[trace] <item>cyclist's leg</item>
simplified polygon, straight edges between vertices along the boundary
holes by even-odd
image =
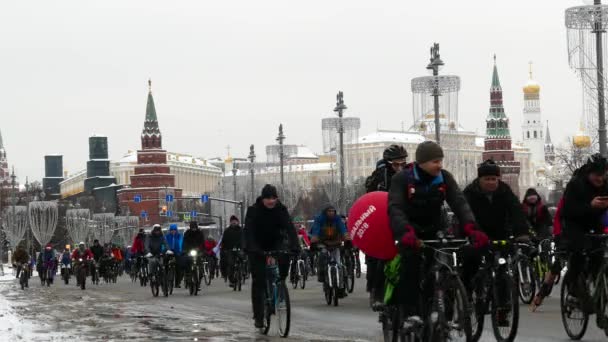
[[[318,282],[324,283],[326,275],[327,271],[328,257],[328,253],[326,249],[323,249],[319,251],[318,258]]]
[[[253,315],[256,322],[263,320],[264,306],[264,294],[266,286],[266,272],[265,257],[262,255],[255,255],[251,254],[249,257],[250,267],[252,278],[251,296],[252,300]]]
[[[224,273],[228,278],[230,283],[233,284],[237,280],[235,279],[234,278],[234,260],[235,260],[233,252],[229,252],[224,254]]]
[[[286,279],[289,273],[289,265],[291,258],[286,255],[282,255],[277,258],[279,268],[279,272],[280,278],[283,282]]]
[[[406,311],[406,316],[421,315],[419,311],[419,306],[421,295],[420,285],[422,280],[423,262],[424,260],[421,253],[416,251],[408,250],[402,252],[401,266],[399,284],[396,299],[403,304]],[[424,298],[428,300],[430,298]]]

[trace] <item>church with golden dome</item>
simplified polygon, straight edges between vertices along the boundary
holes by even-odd
[[[530,150],[531,156],[531,161],[533,164],[533,168],[538,168],[543,167],[546,161],[545,156],[545,138],[542,136],[545,130],[541,115],[540,100],[540,85],[533,79],[532,68],[532,64],[530,61],[529,78],[523,89],[524,99],[524,103],[522,127],[522,137],[523,145]]]

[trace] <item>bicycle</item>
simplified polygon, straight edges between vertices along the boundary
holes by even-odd
[[[231,251],[232,255],[232,260],[231,273],[233,273],[228,276],[231,277],[231,284],[230,284],[234,291],[241,291],[243,282],[245,277],[243,273],[243,267],[241,255],[241,250],[237,248],[233,248]]]
[[[472,324],[472,341],[478,341],[483,332],[485,314],[490,313],[494,336],[498,342],[510,342],[514,340],[517,334],[519,319],[519,312],[518,291],[515,283],[512,258],[518,246],[511,240],[497,240],[491,241],[489,259],[485,254],[482,259],[480,268],[473,278],[471,286],[471,303],[475,306],[471,316]]]
[[[529,243],[515,243],[516,250],[512,261],[514,265],[515,274],[514,278],[517,284],[517,287],[520,300],[525,304],[531,304],[538,288],[540,288],[539,282],[536,278],[532,258],[538,254],[538,250]]]
[[[148,280],[148,259],[143,257],[144,256],[138,256],[137,259],[138,268],[137,271],[137,278],[139,278],[140,282],[140,286],[143,287],[147,286]]]
[[[192,250],[189,252],[189,256],[192,260],[189,272],[186,274],[185,281],[185,285],[188,290],[190,295],[198,295],[200,287],[201,278],[200,273],[201,274],[200,270],[201,266],[200,257],[197,250]]]
[[[550,267],[555,254],[552,245],[552,240],[548,238],[540,241],[537,246],[537,253],[533,256],[532,261],[534,272],[534,277],[536,284],[536,288],[539,290],[546,276],[550,271]]]
[[[78,258],[78,263],[75,268],[76,271],[75,271],[77,279],[77,285],[82,289],[80,290],[85,290],[86,286],[86,283],[87,271],[90,266],[90,262],[86,261],[85,260],[84,262],[82,258]]]
[[[288,290],[285,284],[280,277],[278,264],[276,259],[281,255],[289,255],[289,253],[284,251],[270,251],[264,253],[266,260],[266,288],[264,302],[264,322],[263,327],[259,329],[262,334],[267,335],[270,329],[272,315],[276,315],[277,317],[280,336],[285,338],[289,335],[291,315],[291,307]]]
[[[562,321],[564,327],[569,338],[573,340],[580,340],[584,335],[588,326],[589,316],[595,313],[597,326],[608,336],[608,235],[591,233],[586,235],[586,239],[593,244],[598,244],[600,248],[596,248],[588,252],[583,250],[582,255],[584,262],[583,267],[577,279],[573,279],[571,267],[566,272],[560,293],[560,305]],[[602,259],[596,274],[593,276],[589,261],[592,255],[602,253]],[[567,261],[570,265],[571,260]]]
[[[339,265],[337,260],[332,256],[324,245],[319,244],[319,248],[323,250],[319,253],[327,253],[327,258],[326,273],[323,285],[324,296],[327,304],[328,305],[338,306],[340,297],[343,297],[346,290],[346,285],[344,281],[344,271],[343,266]],[[333,248],[338,248],[337,246]]]
[[[215,272],[214,263],[215,265],[215,258],[212,257],[206,254],[203,258],[202,267],[200,274],[204,281],[207,286],[210,286],[212,280]]]
[[[361,278],[362,273],[361,269],[361,265],[359,249],[355,247],[352,250],[353,253],[353,257],[355,261],[355,273],[357,279]]]
[[[150,285],[151,291],[154,297],[158,297],[161,288],[163,293],[164,297],[168,296],[167,286],[164,267],[162,260],[163,260],[163,255],[155,256],[149,253],[147,256],[150,260],[151,258],[157,259],[155,267],[149,271],[150,279]]]
[[[299,284],[301,289],[304,289],[308,278],[308,274],[306,258],[307,257],[303,255],[304,251],[297,256],[293,258],[290,264],[290,279],[292,283],[293,288],[296,290]]]
[[[29,280],[30,274],[29,269],[29,265],[25,264],[24,264],[21,269],[20,277],[19,279],[20,285],[22,290],[29,287]]]
[[[71,275],[72,269],[71,264],[72,263],[68,264],[61,263],[61,275],[64,281],[65,285],[68,285]]]
[[[344,277],[345,285],[349,293],[352,293],[354,290],[355,279],[356,273],[356,268],[354,255],[351,248],[344,248],[342,255],[341,253],[342,259],[342,263],[344,267]]]
[[[165,266],[165,273],[166,293],[172,296],[175,283],[176,271],[176,259],[174,253],[171,251],[167,251],[164,264]]]

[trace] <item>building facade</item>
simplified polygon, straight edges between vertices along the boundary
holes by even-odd
[[[522,129],[522,137],[523,145],[531,151],[533,167],[538,168],[544,167],[545,161],[544,136],[543,138],[544,129],[541,115],[540,98],[540,85],[533,79],[531,66],[530,65],[529,79],[527,83],[523,88],[524,98],[523,120]]]
[[[496,62],[496,57],[494,57],[494,65],[490,95],[491,104],[488,116],[486,120],[486,134],[482,159],[486,160],[490,159],[495,161],[501,168],[501,177],[504,182],[508,184],[516,195],[519,194],[519,178],[521,165],[520,162],[515,160],[515,153],[512,147],[512,142],[509,127],[509,121],[505,113],[503,103],[503,95],[498,74]]]

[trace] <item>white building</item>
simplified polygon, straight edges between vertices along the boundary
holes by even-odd
[[[175,174],[176,187],[183,189],[183,195],[188,196],[197,196],[204,193],[209,193],[215,190],[219,183],[222,175],[221,169],[213,165],[204,159],[198,158],[183,154],[168,152],[167,157],[167,163],[170,168],[170,173]],[[110,174],[116,178],[119,185],[128,185],[130,182],[130,176],[134,174],[134,170],[137,163],[137,152],[129,150],[120,160],[110,162]],[[64,181],[60,183],[61,194],[62,198],[77,194],[84,191],[84,181],[86,178],[86,170],[83,170],[68,176]]]
[[[545,168],[545,138],[543,137],[544,127],[541,115],[540,100],[540,86],[532,77],[532,71],[530,66],[530,78],[523,88],[524,98],[523,120],[522,129],[522,136],[523,146],[529,149],[531,156],[532,168],[537,169]]]

